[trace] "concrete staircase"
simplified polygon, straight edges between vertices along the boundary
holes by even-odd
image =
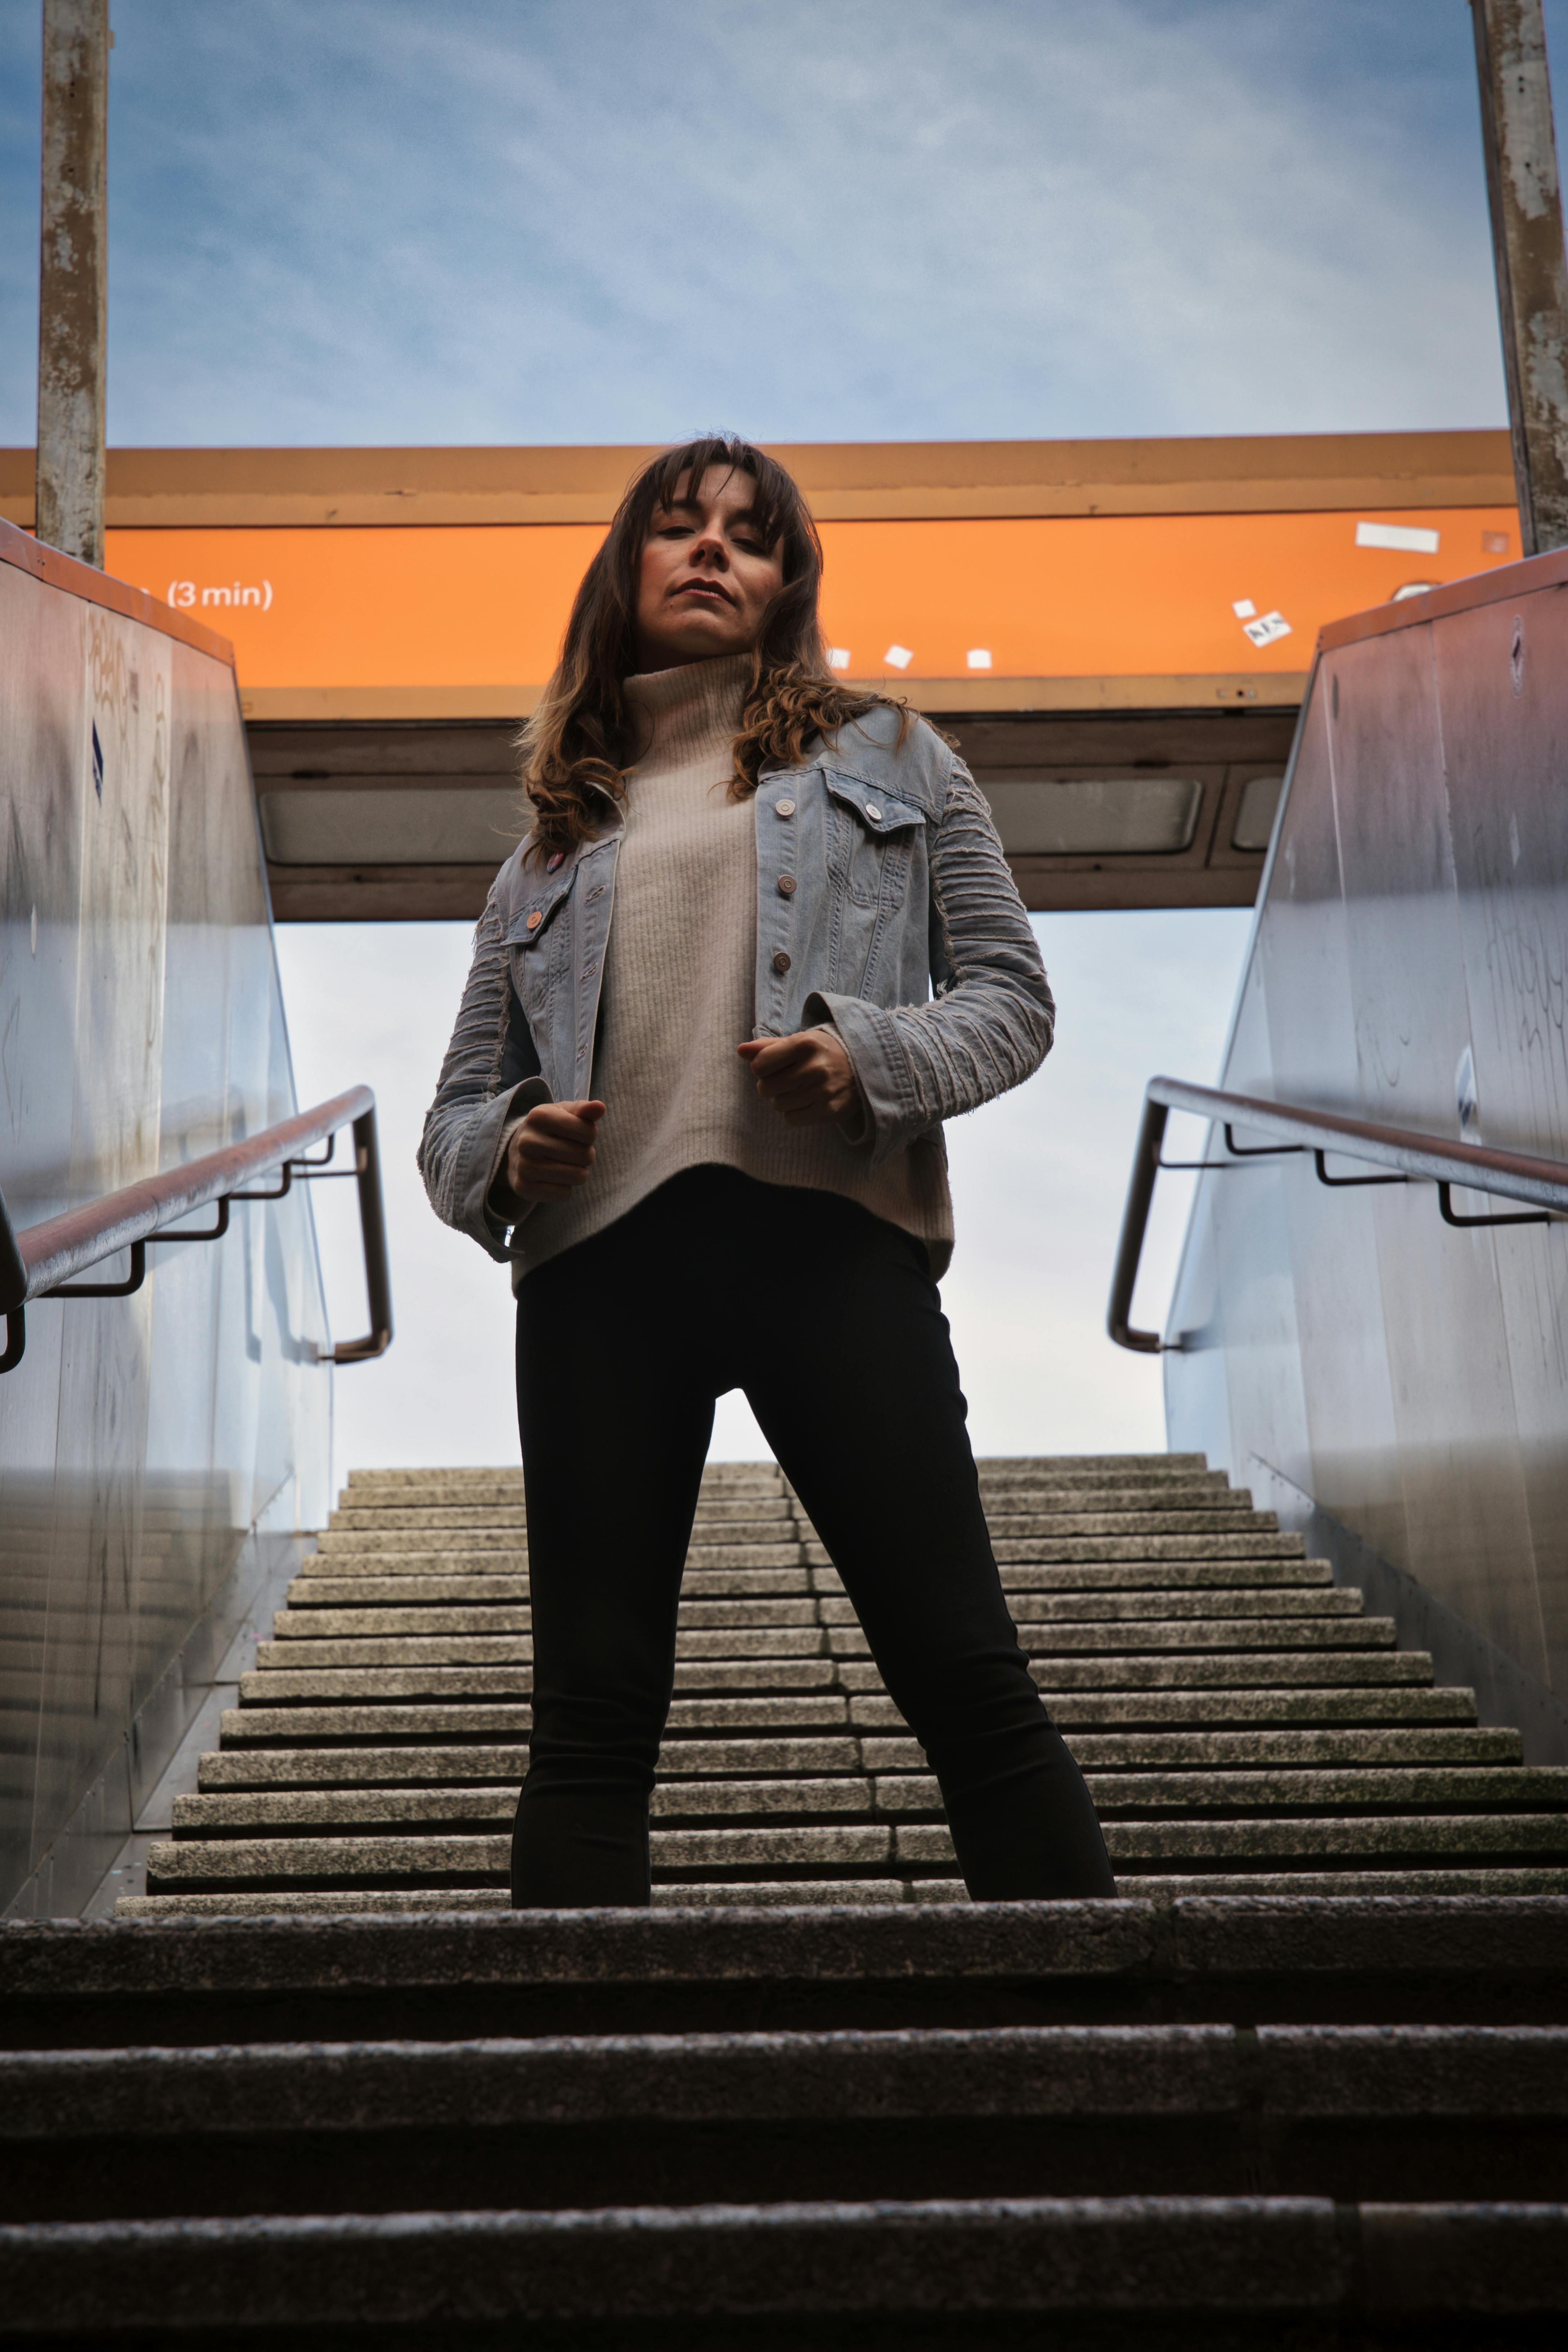
[[[1050,1709],[1088,1775],[1121,1884],[1129,1891],[1517,1892],[1568,1890],[1568,1769],[1523,1767],[1515,1732],[1478,1727],[1471,1693],[1434,1687],[1430,1657],[1397,1649],[1394,1630],[1197,1456],[985,1462],[984,1494],[1014,1613]],[[355,1473],[201,1769],[198,1793],[176,1800],[173,1838],[152,1848],[145,1896],[122,1900],[120,1914],[506,1906],[511,1811],[526,1761],[531,1654],[526,1517],[519,1472]],[[675,1698],[653,1811],[657,1904],[946,1902],[963,1898],[933,1778],[881,1685],[837,1573],[786,1483],[773,1465],[712,1465],[705,1477],[680,1608]]]
[[[500,2345],[816,2352],[820,2346],[1267,2348],[1558,2347],[1568,2300],[1568,1898],[1342,1895],[967,1906],[931,1905],[538,1915],[167,1919],[0,1929],[0,2340],[105,2345]]]
[[[1109,1902],[969,1906],[920,1756],[880,1689],[830,1568],[776,1471],[710,1473],[687,1580],[676,1712],[661,1764],[654,1911],[514,1915],[504,1907],[507,1830],[528,1722],[527,1549],[518,1481],[497,1474],[356,1477],[137,1898],[113,1922],[0,1927],[0,2341],[107,2346],[516,2346],[620,2352],[1058,2347],[1097,2352],[1373,2352],[1559,2346],[1568,2315],[1568,1891],[1563,1775],[1524,1770],[1514,1734],[1478,1728],[1473,1708],[1197,1460],[987,1464],[986,1496],[1025,1639],[1102,1807],[1124,1895]]]

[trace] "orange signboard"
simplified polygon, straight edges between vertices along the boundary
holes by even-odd
[[[1403,587],[1451,580],[1519,557],[1518,517],[1510,507],[1457,506],[1388,510],[1083,515],[825,521],[824,620],[847,677],[905,683],[927,707],[1001,708],[1053,699],[1052,682],[1147,682],[1155,698],[1178,699],[1186,678],[1208,699],[1216,678],[1274,701],[1295,699],[1321,625],[1387,600]],[[604,532],[600,522],[542,524],[119,528],[108,532],[107,569],[232,637],[246,705],[258,717],[504,716],[527,710],[553,665],[572,594]]]

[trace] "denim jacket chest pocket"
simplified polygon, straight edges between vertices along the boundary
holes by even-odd
[[[575,858],[563,871],[539,874],[521,896],[506,929],[505,940],[518,997],[530,1013],[543,1002],[569,951],[571,924],[566,918],[581,868]]]
[[[855,908],[894,912],[902,905],[909,883],[912,850],[925,817],[920,806],[887,794],[856,776],[826,769],[823,775],[828,800],[827,858],[830,874]]]

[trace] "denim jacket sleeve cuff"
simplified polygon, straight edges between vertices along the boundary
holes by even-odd
[[[497,1173],[503,1165],[508,1137],[531,1108],[551,1099],[549,1087],[542,1077],[532,1077],[492,1097],[475,1117],[464,1142],[464,1166],[458,1187],[459,1215],[456,1223],[500,1261],[508,1256],[504,1240],[510,1228],[525,1217],[532,1204],[522,1204],[518,1218],[503,1217],[489,1198]]]
[[[857,1094],[849,1110],[834,1122],[839,1135],[849,1149],[860,1151],[869,1147],[872,1139],[872,1124],[857,1080]],[[814,1026],[837,1034],[836,1023],[831,1018],[816,1022]]]
[[[867,1155],[868,1167],[879,1167],[931,1122],[923,1113],[911,1083],[907,1058],[891,1019],[884,1010],[858,998],[814,992],[806,1000],[803,1017],[813,1026],[830,1020],[846,1048],[859,1089],[863,1125],[858,1136],[847,1138]]]
[[[506,1181],[506,1162],[511,1139],[524,1123],[530,1106],[518,1112],[514,1102],[497,1145],[493,1170],[485,1197],[487,1212],[506,1228],[521,1222],[533,1204],[517,1202]]]

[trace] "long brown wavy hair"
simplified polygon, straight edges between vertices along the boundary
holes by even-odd
[[[602,791],[624,801],[626,773],[639,754],[636,724],[623,691],[625,679],[637,671],[636,614],[640,560],[653,518],[672,504],[685,478],[694,488],[711,467],[746,473],[752,480],[754,521],[768,546],[782,541],[784,583],[766,609],[752,657],[752,672],[734,746],[731,799],[753,793],[763,763],[798,764],[811,738],[828,735],[888,698],[840,687],[828,667],[817,610],[824,556],[816,530],[795,482],[778,462],[739,437],[722,435],[696,438],[656,457],[632,481],[574,598],[557,668],[519,738],[523,782],[534,822],[529,856],[565,852],[595,832],[603,814]]]

